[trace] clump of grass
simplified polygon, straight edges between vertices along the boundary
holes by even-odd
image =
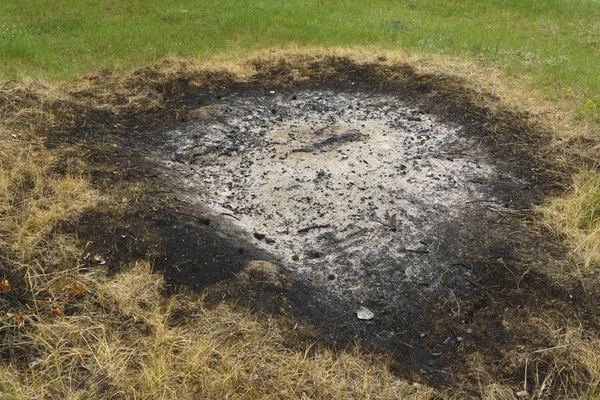
[[[0,279],[8,282],[21,299],[16,302],[23,305],[39,296],[52,296],[53,290],[71,277],[75,266],[74,261],[81,250],[77,248],[75,237],[55,234],[54,230],[59,222],[70,220],[85,210],[95,206],[100,199],[98,192],[92,188],[87,180],[68,168],[66,173],[59,173],[53,170],[56,162],[56,155],[39,144],[31,142],[27,132],[9,134],[2,130],[0,137],[2,144],[0,151]],[[0,305],[15,304],[15,299],[5,303],[0,300]],[[13,310],[20,316],[20,310]]]
[[[573,249],[572,252],[583,260],[583,267],[587,273],[593,268],[597,267],[600,262],[600,176],[596,171],[584,170],[575,175],[569,191],[562,197],[554,199],[545,207],[541,209],[547,223],[555,233],[564,237],[570,242]]]
[[[599,111],[597,103],[592,99],[586,97],[584,104],[580,108],[580,114],[583,119],[588,118],[592,120],[599,121]]]
[[[474,397],[489,399],[514,399],[516,394],[518,398],[552,399],[583,399],[598,398],[600,383],[600,364],[597,357],[600,352],[600,338],[597,332],[584,328],[582,324],[572,320],[553,310],[526,309],[507,311],[503,319],[508,334],[512,334],[516,337],[528,338],[530,345],[516,345],[497,353],[492,361],[489,356],[479,351],[470,352],[466,357],[462,373],[454,376],[456,380],[454,392],[460,398]],[[502,375],[508,378],[502,380],[497,378]]]
[[[600,175],[588,172],[581,178],[579,178],[580,184],[576,186],[575,190],[578,197],[576,214],[575,218],[578,223],[578,228],[587,231],[594,230],[597,228],[600,221]]]
[[[530,394],[538,398],[595,398],[599,395],[600,375],[600,364],[597,357],[600,352],[600,340],[597,334],[571,322],[567,324],[560,323],[556,315],[540,314],[533,312],[528,323],[540,335],[546,338],[549,345],[535,349],[528,349],[513,356],[522,368],[524,386],[529,390]]]
[[[84,209],[94,205],[97,198],[94,192],[83,178],[70,175],[52,175],[48,171],[54,161],[52,155],[45,151],[37,150],[30,146],[23,146],[18,141],[13,145],[9,144],[0,151],[0,211],[0,246],[13,252],[21,252],[21,260],[26,260],[38,247],[58,221],[67,219]]]

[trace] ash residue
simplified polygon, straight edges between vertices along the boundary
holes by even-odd
[[[489,161],[483,144],[462,134],[460,126],[446,124],[390,95],[355,92],[304,91],[298,93],[261,95],[233,94],[210,105],[211,111],[176,130],[168,132],[166,142],[170,152],[157,151],[152,156],[163,160],[163,174],[187,200],[210,210],[216,219],[226,220],[222,227],[233,226],[258,247],[271,253],[295,279],[337,297],[350,316],[359,305],[366,305],[375,315],[372,321],[337,322],[353,331],[375,329],[371,336],[375,342],[414,341],[416,326],[443,311],[439,304],[459,304],[459,299],[472,297],[478,289],[472,284],[473,262],[479,250],[487,245],[488,239],[481,236],[471,248],[470,244],[496,216],[490,214],[488,207],[501,207],[506,200],[494,186],[498,173]],[[325,293],[315,304],[327,304]]]
[[[476,142],[461,137],[459,127],[440,124],[431,116],[422,114],[390,96],[307,91],[296,95],[296,101],[284,95],[272,95],[258,99],[239,95],[221,100],[214,119],[198,121],[170,134],[170,142],[178,156],[179,163],[166,160],[167,167],[178,171],[178,178],[187,192],[215,212],[235,215],[236,223],[256,239],[256,244],[276,254],[289,268],[312,282],[358,302],[370,300],[377,288],[391,284],[398,291],[401,284],[419,283],[420,291],[435,291],[445,270],[438,251],[440,244],[446,241],[442,227],[451,222],[462,223],[473,201],[495,201],[478,182],[488,180],[495,170],[486,163],[484,153]]]
[[[328,137],[325,140],[316,142],[310,146],[296,149],[293,149],[292,152],[310,152],[322,150],[330,150],[347,143],[356,142],[367,139],[367,136],[363,135],[357,130],[350,130],[347,132],[339,133]],[[332,129],[332,127],[328,126],[327,127],[321,128],[313,132],[314,136],[317,137],[324,134],[327,129]]]

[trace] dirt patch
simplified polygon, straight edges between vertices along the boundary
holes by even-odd
[[[528,224],[531,205],[556,185],[549,159],[541,160],[545,137],[522,114],[506,109],[489,110],[480,104],[480,96],[450,77],[419,75],[407,66],[364,65],[341,57],[307,62],[298,67],[285,62],[255,66],[258,72],[244,83],[224,75],[186,76],[159,84],[147,83],[165,96],[162,107],[76,122],[62,133],[49,137],[48,144],[72,143],[80,154],[84,149],[92,176],[105,188],[128,191],[119,174],[124,170],[130,182],[142,181],[156,189],[95,214],[88,214],[72,226],[91,254],[101,254],[114,271],[132,259],[149,258],[163,271],[171,288],[183,286],[199,291],[208,290],[212,300],[231,299],[274,314],[297,317],[320,328],[322,341],[344,345],[355,338],[367,347],[393,355],[402,371],[412,371],[436,384],[454,375],[468,356],[481,351],[491,360],[522,339],[507,323],[516,310],[533,303],[579,314],[586,306],[571,307],[582,293],[580,287],[554,287],[535,267],[546,262],[548,253],[560,258],[561,249],[543,237],[534,235]],[[499,366],[498,375],[518,382],[523,371]],[[545,346],[545,338],[533,336],[527,344]],[[257,259],[268,269],[246,266]]]

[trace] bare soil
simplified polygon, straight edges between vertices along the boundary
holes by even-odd
[[[289,322],[300,321],[315,330],[290,330],[290,346],[316,339],[327,345],[343,347],[356,340],[367,349],[393,356],[398,373],[438,385],[450,384],[470,354],[481,353],[491,364],[512,346],[545,346],[543,336],[513,329],[511,323],[527,317],[523,310],[532,307],[578,316],[590,312],[591,307],[579,283],[556,286],[539,266],[563,260],[565,250],[534,228],[530,207],[561,184],[545,148],[547,138],[524,115],[512,110],[490,110],[480,105],[481,96],[451,77],[417,75],[409,66],[359,65],[347,59],[332,58],[305,64],[300,70],[283,62],[256,66],[258,73],[243,83],[223,73],[146,85],[164,95],[164,107],[118,115],[93,109],[58,133],[48,134],[47,145],[72,147],[64,159],[81,158],[98,187],[123,192],[123,199],[59,229],[76,233],[89,254],[100,254],[114,272],[131,260],[150,258],[174,291],[183,288],[205,294],[211,302],[234,301]],[[498,364],[497,374],[506,382],[522,380],[522,372]],[[251,260],[269,261],[265,274],[257,273],[256,263],[241,273]],[[364,307],[374,313],[373,319],[358,319],[356,312]],[[82,268],[94,268],[96,261],[82,254]],[[132,184],[142,184],[144,190],[127,194]]]

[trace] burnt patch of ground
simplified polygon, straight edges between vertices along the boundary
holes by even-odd
[[[85,213],[76,221],[58,228],[62,232],[72,232],[77,235],[85,252],[79,262],[81,268],[88,269],[106,265],[111,273],[119,272],[124,267],[132,262],[151,259],[155,268],[165,273],[166,281],[170,291],[175,291],[183,287],[201,292],[205,288],[224,279],[231,279],[250,260],[268,258],[264,253],[249,246],[243,239],[224,235],[211,225],[211,219],[200,214],[182,211],[183,207],[166,207],[155,199],[144,201],[146,195],[132,201],[125,199],[126,204],[119,204],[112,208]]]
[[[203,105],[204,125],[192,122],[167,135],[163,147],[173,154],[165,173],[171,183],[183,175],[177,191],[190,197],[203,196],[246,225],[246,237],[258,246],[275,255],[290,270],[315,271],[304,275],[314,288],[309,291],[314,297],[290,291],[286,297],[299,307],[290,306],[294,313],[325,329],[330,337],[345,340],[356,335],[363,344],[395,355],[398,359],[411,360],[411,366],[435,383],[451,374],[457,351],[473,330],[464,318],[488,306],[487,291],[495,288],[483,283],[499,269],[504,279],[489,278],[492,282],[517,285],[529,260],[521,246],[537,248],[531,255],[549,248],[544,244],[527,239],[531,234],[523,224],[531,203],[537,201],[544,187],[528,180],[537,173],[514,156],[498,160],[498,152],[469,153],[474,148],[496,145],[472,131],[457,133],[456,138],[444,143],[445,137],[454,137],[446,128],[434,133],[430,116],[420,108],[405,110],[391,98],[376,92],[330,90],[290,90],[279,95],[254,92],[222,96],[210,105],[213,115],[209,118]],[[401,208],[367,204],[365,209],[335,217],[339,209],[375,196],[378,170],[394,177],[395,185],[403,188],[403,182],[414,182],[428,173],[409,175],[427,168],[433,181],[421,182],[426,186],[453,176],[457,168],[467,174],[440,190],[418,192],[412,199],[434,204],[439,193],[452,198],[455,186],[468,188],[471,194],[465,198],[457,197],[455,208],[463,211],[458,215],[441,204],[425,211],[416,219],[401,214],[413,207],[414,201]],[[383,155],[399,163],[396,173],[369,157],[363,180],[360,165],[372,152],[367,142],[369,137],[387,145],[387,138],[398,134],[397,128],[411,132],[398,143],[410,157],[407,168],[400,153]],[[352,116],[368,134],[362,134],[356,148],[323,148],[317,146],[327,134],[343,137],[348,119],[336,120],[347,110],[354,110],[361,109]],[[344,199],[329,206],[319,193],[332,197],[339,195],[337,175],[342,179],[356,173],[349,184],[368,194],[360,198]],[[292,108],[318,113],[317,122],[305,118],[297,123],[286,122],[294,112]],[[280,216],[289,208],[279,209],[287,193],[303,201],[297,212],[289,204],[290,216]],[[490,332],[509,338],[503,344],[513,343],[503,324],[488,318]],[[355,319],[355,312],[362,305],[376,312],[376,319],[366,322]],[[285,164],[293,153],[310,153],[307,163]],[[312,167],[308,175],[295,174],[290,181],[280,181],[280,175]],[[444,172],[436,173],[434,164],[422,161],[432,153]],[[390,122],[372,127],[374,114],[382,114]],[[263,192],[246,190],[260,179],[266,181]],[[430,226],[424,220],[441,214],[447,219]],[[452,163],[456,160],[475,165],[474,172]],[[486,159],[502,172],[494,174],[484,166]],[[254,146],[264,146],[255,159],[252,154]],[[349,163],[350,169],[336,170],[344,161]],[[345,223],[359,216],[351,230]],[[474,140],[466,145],[458,140],[465,137]],[[325,167],[320,164],[329,158],[336,160]],[[443,146],[434,147],[435,138],[442,140]],[[255,178],[247,179],[252,170],[259,172]],[[276,176],[265,179],[264,175],[274,171]],[[318,222],[317,215],[332,221]],[[155,150],[150,158],[161,159]],[[340,141],[339,146],[352,145],[347,141]],[[311,194],[304,202],[302,192]],[[357,240],[359,251],[352,251]],[[386,107],[394,110],[387,116]],[[224,197],[213,197],[212,191]]]
[[[528,318],[531,308],[540,314],[549,311],[582,319],[588,314],[597,315],[597,310],[580,300],[587,297],[576,282],[566,286],[555,286],[538,265],[564,257],[564,251],[545,237],[534,235],[528,223],[530,205],[560,185],[559,172],[552,165],[552,154],[546,150],[544,134],[523,113],[506,109],[490,109],[481,106],[482,96],[489,100],[493,95],[473,91],[451,76],[421,75],[406,65],[360,64],[346,58],[333,57],[317,60],[255,62],[256,74],[244,81],[227,74],[190,72],[184,68],[176,75],[162,73],[159,68],[149,68],[123,81],[109,74],[90,78],[91,88],[73,91],[68,99],[45,104],[46,112],[57,114],[56,122],[47,127],[47,144],[53,148],[69,144],[72,151],[67,157],[82,157],[89,175],[99,187],[125,198],[124,205],[108,204],[103,211],[88,214],[63,229],[76,232],[82,244],[89,243],[81,262],[92,268],[96,254],[114,270],[134,259],[151,259],[173,288],[183,286],[199,292],[208,290],[213,302],[223,298],[252,306],[258,311],[295,317],[319,327],[318,339],[341,346],[357,338],[365,347],[394,355],[401,371],[411,370],[438,385],[467,373],[460,368],[473,353],[481,353],[491,362],[497,362],[497,379],[519,382],[523,371],[502,357],[517,345],[533,349],[548,347],[551,341],[532,330],[515,329],[511,321]],[[439,226],[439,251],[450,273],[413,282],[401,296],[420,306],[411,308],[391,303],[387,299],[365,298],[362,305],[378,311],[375,319],[364,321],[356,319],[357,302],[328,292],[316,283],[300,280],[288,269],[282,269],[290,286],[279,287],[261,283],[241,283],[236,277],[251,260],[266,260],[282,266],[285,260],[265,248],[269,232],[261,239],[236,229],[236,213],[212,214],[182,195],[180,184],[157,173],[165,164],[148,158],[149,152],[161,152],[164,161],[181,166],[190,160],[164,139],[168,131],[220,116],[209,108],[236,96],[263,98],[275,90],[291,100],[303,91],[317,89],[339,94],[363,92],[399,97],[419,111],[404,118],[409,123],[433,114],[443,122],[462,125],[461,135],[482,145],[495,167],[503,171],[493,182],[497,197],[492,205],[484,198],[467,207],[472,212],[463,216],[465,226],[454,223]],[[326,138],[299,149],[302,154],[360,142],[364,137],[355,134]],[[141,182],[157,192],[133,198],[128,193],[128,186]],[[405,258],[418,260],[429,244],[425,237],[423,247],[409,248]],[[449,288],[443,296],[423,296],[434,285]],[[393,281],[382,275],[383,293],[393,290]],[[307,258],[322,259],[323,251],[306,249]],[[339,277],[329,272],[318,279],[333,282]],[[149,93],[136,103],[127,100],[142,92]],[[216,149],[235,157],[238,150],[222,148]],[[335,238],[324,236],[327,246],[335,248]],[[394,232],[391,217],[381,228]],[[308,232],[320,235],[327,223]],[[100,95],[113,88],[121,93]],[[370,265],[377,266],[382,260],[373,258]],[[482,180],[473,184],[484,186],[490,183]],[[35,99],[24,101],[23,106],[35,103]],[[209,152],[207,158],[218,156]]]

